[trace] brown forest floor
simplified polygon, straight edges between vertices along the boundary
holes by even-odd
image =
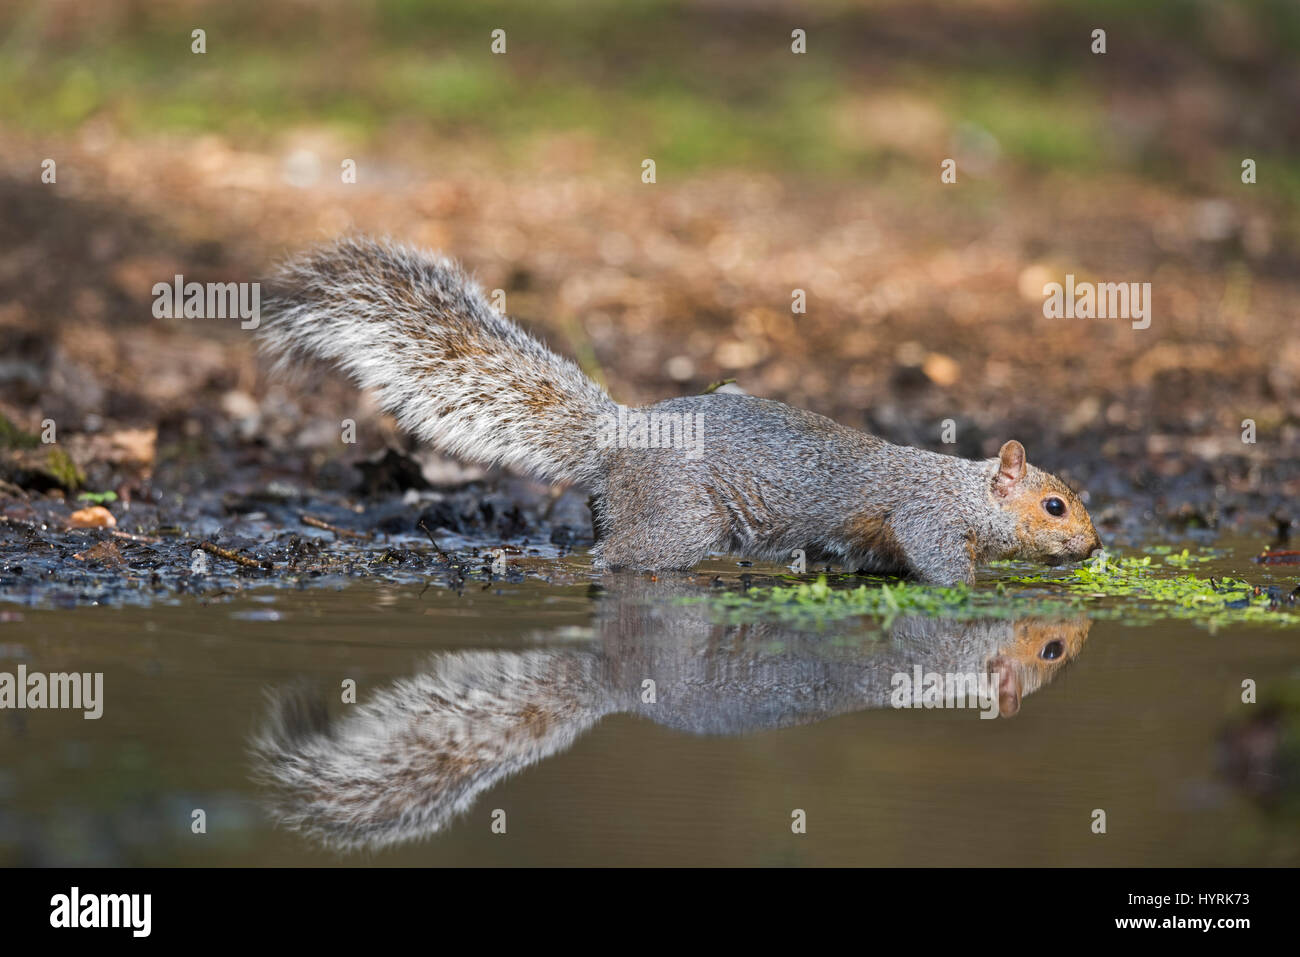
[[[714,173],[648,185],[582,164],[583,142],[558,138],[529,171],[482,169],[463,152],[416,142],[387,144],[382,163],[361,156],[359,185],[335,184],[339,146],[323,134],[302,133],[300,146],[324,157],[325,174],[306,189],[285,184],[282,153],[244,152],[221,138],[127,140],[91,123],[71,138],[0,137],[0,338],[4,339],[0,413],[29,433],[50,417],[91,488],[140,497],[221,481],[265,482],[277,474],[308,483],[397,441],[389,424],[342,381],[292,385],[267,380],[248,334],[232,321],[154,319],[150,288],[177,273],[196,281],[257,280],[281,255],[347,230],[384,234],[447,251],[475,271],[487,288],[505,288],[510,315],[580,361],[622,401],[641,403],[734,377],[746,391],[798,404],[894,440],[969,455],[990,454],[1006,437],[1021,439],[1035,462],[1087,487],[1103,525],[1219,525],[1229,518],[1267,527],[1271,516],[1293,519],[1300,486],[1300,270],[1283,212],[1252,203],[1202,199],[1127,179],[1023,177],[1013,187],[996,180],[920,189],[870,181],[828,184],[756,173]],[[1150,329],[1135,331],[1123,320],[1047,320],[1041,315],[1042,284],[1068,273],[1098,281],[1152,281],[1155,309]],[[34,182],[32,157],[59,156],[57,187]],[[337,423],[347,416],[359,420],[359,445],[339,445]],[[940,422],[958,422],[957,447],[939,444]],[[790,313],[794,288],[808,291],[807,314]],[[1241,422],[1257,422],[1259,443],[1242,443]]]

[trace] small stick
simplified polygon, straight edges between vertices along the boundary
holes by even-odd
[[[417,528],[424,530],[431,541],[439,559],[450,564],[450,558],[441,548],[435,537],[433,532],[422,518],[417,524]]]
[[[305,513],[299,515],[301,523],[308,526],[331,532],[337,537],[364,539],[371,539],[371,535],[342,528]]]
[[[20,498],[27,501],[30,497],[24,489],[17,485],[6,480],[0,480],[0,491],[15,498]]]
[[[1270,565],[1281,564],[1300,564],[1300,551],[1266,551],[1254,558],[1257,563]]]
[[[227,549],[222,548],[210,542],[204,541],[198,547],[208,553],[229,560],[245,567],[258,568],[270,568],[270,561],[264,565],[256,560]]]

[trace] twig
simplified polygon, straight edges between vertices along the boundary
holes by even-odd
[[[1261,564],[1271,565],[1292,564],[1300,564],[1300,551],[1266,551],[1255,557],[1254,561]]]
[[[300,521],[305,525],[331,532],[339,537],[362,539],[368,540],[373,537],[369,534],[363,533],[339,527],[323,520],[305,513],[300,513]]]
[[[229,560],[245,567],[270,569],[272,565],[269,560],[263,563],[249,557],[237,553],[231,550],[222,548],[210,542],[204,541],[198,547],[208,553]]]
[[[425,521],[422,519],[418,522],[416,527],[424,530],[430,539],[437,554],[440,560],[450,563],[450,558],[441,548],[434,534]]]

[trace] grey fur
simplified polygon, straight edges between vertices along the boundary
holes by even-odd
[[[749,395],[716,394],[669,399],[635,412],[676,416],[688,413],[701,424],[699,448],[627,447],[647,443],[609,430],[621,409],[571,361],[561,358],[493,310],[477,287],[450,260],[386,242],[349,238],[288,264],[273,291],[261,332],[268,351],[282,359],[302,354],[332,361],[377,396],[405,428],[442,450],[480,463],[505,465],[549,479],[576,482],[591,491],[597,540],[593,556],[601,565],[637,569],[688,569],[716,551],[788,563],[794,551],[861,570],[905,574],[942,585],[972,581],[977,563],[1008,556],[1055,562],[1080,559],[1101,545],[1084,506],[1060,480],[1023,462],[1023,447],[1010,442],[1020,453],[1019,475],[998,494],[1000,459],[971,461],[889,443],[806,411]],[[1069,519],[1048,520],[1036,502],[1050,494],[1069,503]]]

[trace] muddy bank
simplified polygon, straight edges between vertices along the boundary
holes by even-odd
[[[0,451],[4,482],[0,496],[0,600],[53,605],[144,603],[190,595],[217,599],[257,587],[332,587],[363,577],[398,582],[424,582],[454,589],[527,575],[566,577],[571,572],[552,560],[592,544],[591,518],[585,493],[461,466],[391,435],[392,446],[372,451],[291,448],[288,444],[241,438],[239,420],[225,421],[215,412],[157,429],[103,430],[47,445],[12,427],[9,448]],[[1254,551],[1292,547],[1295,464],[1284,462],[1265,469],[1229,458],[1191,463],[1170,452],[1158,460],[1126,468],[1102,458],[1067,475],[1087,490],[1090,506],[1107,546],[1139,550],[1153,539],[1206,546],[1227,535],[1246,540]],[[747,565],[733,556],[722,564],[743,573]]]
[[[9,496],[0,515],[0,598],[25,604],[55,605],[147,603],[190,595],[214,599],[264,587],[338,587],[359,578],[393,582],[423,582],[457,590],[519,580],[526,574],[554,577],[544,563],[528,559],[555,559],[591,542],[591,526],[584,498],[574,491],[558,493],[534,484],[510,479],[481,480],[435,490],[428,487],[356,497],[275,479],[256,487],[239,482],[167,495],[152,487],[132,487],[134,494],[97,505],[55,493]],[[394,453],[365,472],[370,480],[399,460],[403,469],[418,469],[411,460]]]

